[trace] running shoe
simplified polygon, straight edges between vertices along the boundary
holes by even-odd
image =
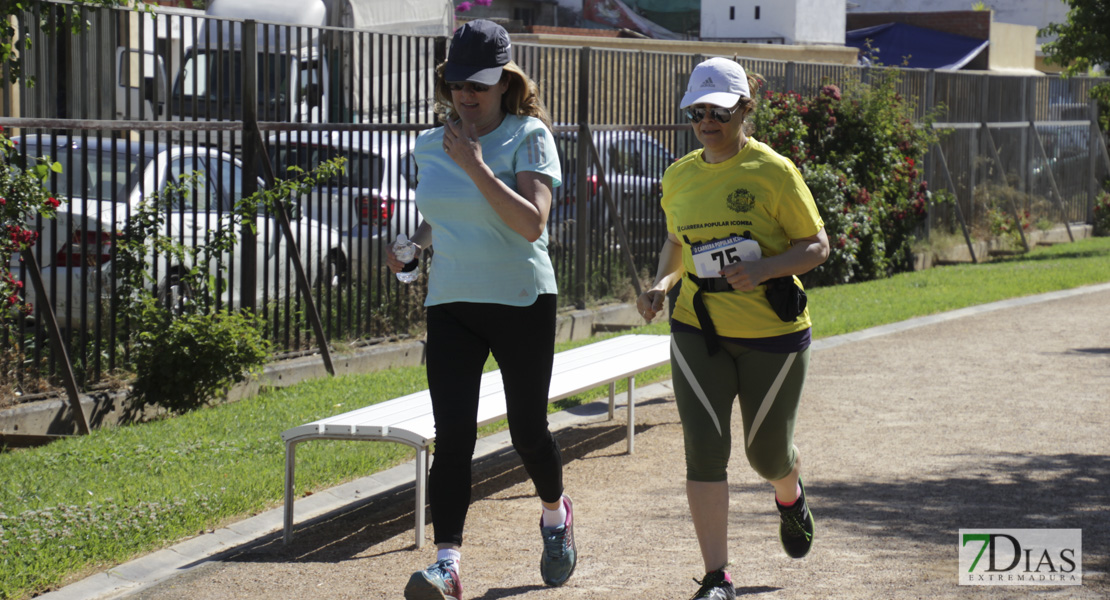
[[[454,561],[450,559],[445,559],[437,562],[426,569],[412,574],[404,591],[404,600],[462,600],[462,586]]]
[[[785,552],[791,557],[797,559],[806,556],[811,549],[814,532],[814,520],[806,499],[804,484],[799,478],[800,496],[792,506],[784,507],[775,500],[780,516],[780,539]]]
[[[573,517],[572,504],[570,498],[564,495],[562,499],[566,509],[567,516],[564,524],[553,527],[544,527],[541,520],[541,531],[544,549],[541,559],[541,575],[545,584],[551,586],[559,586],[565,583],[575,570],[577,555],[573,532]]]
[[[736,596],[734,587],[728,572],[722,569],[705,574],[707,575],[700,581],[695,578],[694,581],[701,586],[691,600],[735,600]]]

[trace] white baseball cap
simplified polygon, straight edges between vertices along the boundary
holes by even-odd
[[[740,65],[729,59],[714,57],[702,62],[695,67],[690,77],[686,92],[681,101],[680,109],[694,104],[703,103],[729,108],[735,105],[741,97],[751,97],[746,73]]]

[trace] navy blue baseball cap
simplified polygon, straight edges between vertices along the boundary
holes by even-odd
[[[461,82],[466,81],[488,85],[495,85],[500,81],[503,66],[510,62],[510,39],[506,29],[491,21],[479,19],[468,22],[456,30],[451,43],[444,75],[445,80],[449,82]]]

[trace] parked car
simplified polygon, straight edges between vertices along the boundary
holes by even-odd
[[[613,235],[614,243],[619,243],[612,231],[615,221],[601,191],[601,178],[605,181],[619,212],[634,248],[648,247],[657,249],[665,235],[665,218],[660,205],[662,177],[666,169],[674,160],[674,155],[653,136],[639,131],[594,131],[593,140],[601,170],[589,158],[586,172],[590,229],[595,232],[606,231]],[[549,233],[559,244],[574,245],[572,226],[578,223],[578,175],[577,170],[578,132],[556,134],[564,176],[563,184],[556,192],[549,224]]]
[[[325,161],[340,157],[346,158],[345,172],[323,182],[307,197],[298,200],[305,214],[340,231],[351,253],[354,271],[368,273],[379,266],[380,253],[399,233],[412,234],[422,220],[415,204],[416,165],[411,153],[414,137],[411,133],[391,131],[326,131],[322,132],[281,132],[270,139],[268,153],[278,176],[283,177],[292,165],[308,171]]]
[[[195,186],[189,185],[190,193],[175,195],[168,212],[167,231],[177,240],[187,245],[202,245],[206,231],[230,223],[228,214],[243,194],[243,170],[240,161],[214,148],[171,145],[160,142],[142,143],[118,139],[33,135],[14,139],[29,156],[44,156],[63,165],[63,172],[49,179],[46,186],[63,203],[53,221],[46,222],[34,249],[39,259],[46,291],[63,328],[77,327],[96,316],[96,304],[108,298],[112,289],[113,257],[112,247],[127,219],[144,199],[161,195],[180,175],[197,172]],[[338,232],[310,217],[298,217],[293,222],[300,258],[317,282],[333,284],[345,274],[348,255]],[[258,301],[281,298],[297,286],[287,284],[293,270],[284,267],[288,244],[275,219],[259,214],[257,239]],[[160,254],[151,266],[156,277],[159,293],[170,299],[188,298],[192,292],[181,283],[181,276],[193,265],[175,264],[171,258]],[[220,262],[231,269],[229,292],[222,297],[233,306],[239,306],[241,294],[237,257],[242,253],[238,244],[230,257],[225,255]],[[34,288],[27,289],[27,302],[36,302]],[[208,271],[215,276],[219,266],[213,262]]]

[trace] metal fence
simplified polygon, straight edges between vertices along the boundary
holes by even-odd
[[[37,318],[46,302],[62,317],[66,344],[86,383],[121,365],[120,328],[129,316],[113,312],[113,238],[141,201],[163,193],[173,176],[194,168],[205,173],[192,202],[181,202],[165,216],[164,232],[185,245],[198,243],[207,227],[220,227],[235,201],[267,184],[269,169],[282,178],[290,166],[309,170],[328,158],[345,157],[348,169],[295,200],[294,227],[283,236],[279,215],[261,212],[235,249],[209,265],[214,278],[226,282],[217,301],[224,307],[252,307],[263,316],[276,347],[288,353],[316,348],[307,296],[297,293],[296,262],[301,260],[326,337],[333,340],[378,338],[408,331],[421,320],[421,287],[399,285],[383,266],[384,248],[401,232],[412,232],[420,219],[412,199],[416,181],[410,150],[416,133],[435,125],[432,99],[433,67],[446,56],[447,39],[168,14],[158,15],[39,2],[22,22],[61,24],[62,34],[27,27],[33,43],[23,65],[36,84],[4,91],[5,127],[27,140],[23,151],[52,154],[64,168],[49,184],[68,200],[55,221],[37,223],[44,237],[34,250],[49,290],[46,298],[35,298]],[[565,307],[608,298],[629,298],[654,268],[665,232],[658,182],[669,163],[698,145],[677,109],[689,72],[705,55],[513,44],[514,59],[537,81],[553,119],[564,171],[549,221],[550,247]],[[898,70],[900,94],[914,102],[918,119],[933,115],[947,132],[922,169],[933,189],[947,188],[958,198],[959,216],[973,223],[983,210],[983,183],[1004,183],[1024,192],[1026,205],[1048,206],[1057,221],[1085,222],[1108,165],[1087,91],[1100,79],[1002,76],[982,73]],[[766,79],[765,89],[814,94],[826,83],[868,82],[885,68],[740,59],[742,65]],[[167,296],[176,293],[174,273],[184,266],[151,254],[152,289]],[[32,364],[51,360],[42,319],[36,318],[25,342]],[[930,226],[955,228],[951,209],[936,212]],[[13,263],[14,270],[31,287],[26,264]],[[92,25],[74,33],[67,27],[80,21]]]

